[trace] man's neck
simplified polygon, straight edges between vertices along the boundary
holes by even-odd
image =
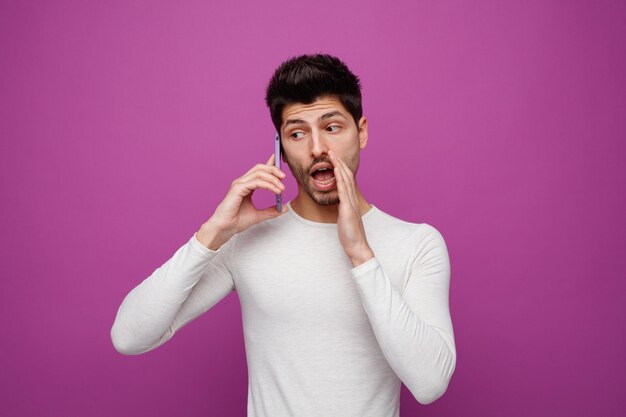
[[[327,223],[337,223],[339,204],[331,205],[327,206],[319,204],[310,198],[310,196],[302,191],[290,203],[291,208],[301,217],[314,222]],[[358,189],[357,190],[357,199],[359,203],[359,207],[360,215],[362,216],[370,210],[372,206],[366,201]]]

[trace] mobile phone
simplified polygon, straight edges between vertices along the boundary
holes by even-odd
[[[275,136],[275,165],[279,170],[280,168],[280,137],[278,133],[276,131]],[[276,207],[278,212],[282,212],[282,193],[276,195]]]

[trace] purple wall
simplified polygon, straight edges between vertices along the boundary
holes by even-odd
[[[403,387],[401,416],[614,416],[626,414],[624,309],[625,273],[626,3],[618,1],[429,2],[354,1],[339,5],[325,0],[298,4],[290,1],[250,2],[246,5],[209,2],[3,2],[0,6],[0,44],[1,296],[0,416],[244,416],[246,408],[247,378],[239,302],[235,292],[182,330],[170,342],[145,355],[126,357],[114,351],[109,332],[121,299],[187,241],[220,202],[232,180],[269,157],[273,149],[273,129],[263,100],[265,86],[275,66],[291,55],[321,51],[338,55],[361,77],[370,137],[357,178],[366,198],[381,209],[406,220],[434,224],[446,238],[451,259],[451,310],[458,352],[457,368],[446,394],[430,406],[421,406]],[[254,200],[264,207],[273,203],[269,191],[258,191]],[[289,176],[284,201],[295,197],[295,182]]]

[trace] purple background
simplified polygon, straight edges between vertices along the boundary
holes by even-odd
[[[141,356],[122,356],[113,349],[109,332],[122,298],[170,257],[208,219],[233,180],[269,157],[273,149],[273,129],[263,100],[265,86],[277,64],[300,53],[326,52],[338,55],[361,77],[370,137],[357,178],[367,201],[404,220],[433,224],[444,235],[451,258],[451,310],[458,353],[457,368],[446,394],[430,406],[421,406],[403,387],[401,416],[617,416],[626,414],[624,309],[625,273],[626,4],[622,1],[546,1],[294,2],[139,2],[3,1],[0,7],[0,43],[1,297],[0,414],[4,416],[103,416],[126,415],[245,416],[247,377],[239,303],[235,292],[186,327],[161,348]],[[264,207],[273,204],[270,191],[259,190],[254,201]],[[295,197],[296,185],[289,171],[285,201]]]

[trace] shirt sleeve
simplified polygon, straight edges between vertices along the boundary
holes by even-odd
[[[174,255],[137,286],[129,292],[119,307],[111,332],[111,338],[114,346],[118,352],[128,355],[135,355],[153,350],[173,337],[176,331],[212,307],[236,288],[229,268],[237,234],[215,251],[203,246],[197,239],[196,232],[190,240],[176,251]]]
[[[363,304],[380,347],[390,366],[418,401],[423,404],[430,404],[443,395],[447,388],[456,365],[456,352],[452,325],[449,310],[450,261],[444,238],[434,227],[424,223],[419,226],[425,228],[427,233],[423,239],[415,243],[416,247],[412,258],[409,278],[403,292],[394,287],[376,257],[352,269],[351,273],[356,283]]]

